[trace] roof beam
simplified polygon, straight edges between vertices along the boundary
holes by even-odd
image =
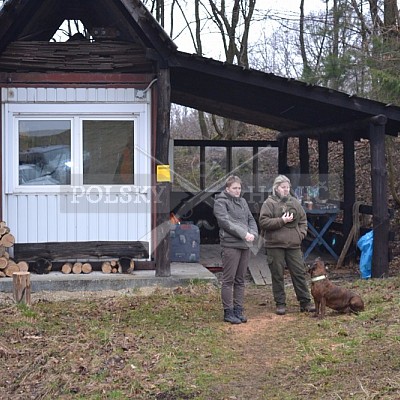
[[[281,132],[278,134],[277,139],[287,138],[292,137],[307,137],[311,138],[316,137],[323,135],[330,134],[341,133],[344,131],[354,131],[367,130],[366,135],[364,136],[368,137],[368,128],[370,124],[377,125],[385,125],[387,121],[387,117],[382,114],[364,119],[336,125],[298,130]]]

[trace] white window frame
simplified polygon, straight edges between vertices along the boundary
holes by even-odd
[[[151,135],[147,132],[148,126],[148,109],[146,104],[92,104],[88,103],[82,104],[31,104],[13,103],[5,105],[6,114],[4,134],[5,151],[4,158],[5,173],[4,175],[6,194],[31,193],[74,193],[77,186],[84,187],[90,187],[91,185],[83,185],[83,145],[82,124],[83,120],[122,120],[133,121],[134,125],[134,184],[130,185],[130,192],[145,193],[143,179],[136,175],[144,155],[150,153],[149,149],[140,149],[138,141],[140,135]],[[19,185],[19,137],[18,126],[20,120],[71,120],[71,185]],[[120,192],[122,187],[128,186],[125,184],[101,185],[109,188],[111,192]],[[148,145],[150,147],[150,138]]]

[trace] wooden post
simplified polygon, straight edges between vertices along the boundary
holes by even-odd
[[[353,209],[353,205],[355,201],[355,187],[356,183],[355,174],[355,161],[354,150],[355,150],[353,133],[349,131],[344,135],[343,146],[343,156],[344,160],[343,169],[343,184],[344,188],[343,190],[344,194],[343,211],[343,234],[345,238],[348,236],[351,230],[353,219],[352,213]]]
[[[3,129],[2,131],[3,123],[3,113],[1,109],[0,111],[0,150],[1,148],[0,155],[0,199],[3,199],[3,189],[4,185],[3,184],[3,174],[2,170],[3,162],[3,139],[2,141],[3,135]],[[3,201],[0,201],[0,220],[3,220]],[[0,104],[4,104],[2,102],[2,92],[0,87]]]
[[[171,182],[156,182],[156,189],[157,193],[155,206],[156,212],[156,228],[155,230],[156,236],[154,244],[155,248],[155,252],[156,270],[155,275],[159,277],[168,277],[171,275],[170,260],[170,246],[169,242],[170,228],[169,218],[170,216],[170,202]],[[158,72],[157,81],[157,92],[158,90],[157,103],[156,146],[156,163],[160,165],[169,163],[170,116],[170,110],[171,106],[170,97],[170,72],[168,68],[160,68]]]
[[[319,178],[320,185],[319,192],[319,198],[330,198],[329,187],[329,177],[328,148],[328,140],[321,136],[318,141],[318,151],[319,155],[318,156]]]
[[[382,278],[388,276],[389,268],[388,252],[389,244],[389,216],[387,208],[388,201],[387,194],[387,176],[385,154],[385,132],[386,118],[382,121],[371,121],[369,132],[371,160],[372,205],[373,211],[373,228],[374,232],[373,239],[373,252],[372,269],[371,278]]]
[[[206,187],[206,163],[205,146],[200,146],[200,189],[201,191],[205,189]]]
[[[287,164],[287,157],[288,139],[285,137],[278,139],[278,174],[283,174],[286,172]]]
[[[305,186],[309,186],[311,183],[310,175],[309,170],[309,153],[308,138],[306,137],[299,137],[299,148],[300,170],[300,185]]]
[[[231,175],[232,167],[232,148],[233,147],[229,146],[227,147],[226,148],[226,175]]]
[[[29,306],[31,305],[31,293],[30,276],[30,272],[13,272],[13,297],[17,304],[21,303],[25,304]]]
[[[259,150],[257,146],[253,146],[253,151],[252,170],[252,176],[253,192],[259,192],[259,177],[258,158],[258,150]]]

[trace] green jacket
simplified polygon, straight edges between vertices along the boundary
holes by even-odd
[[[223,191],[215,196],[214,209],[214,214],[217,220],[220,229],[219,231],[220,245],[223,247],[229,247],[241,249],[247,249],[257,243],[258,233],[257,223],[252,215],[245,199],[241,197],[234,197],[225,191]],[[255,236],[254,242],[248,242],[244,239],[248,231]]]
[[[273,194],[264,201],[260,212],[259,223],[264,239],[266,248],[287,248],[291,249],[300,247],[302,241],[305,237],[307,233],[307,219],[306,214],[302,206],[297,199],[291,196],[285,198],[281,198]],[[294,217],[293,221],[285,224],[281,217],[286,212],[293,213]]]

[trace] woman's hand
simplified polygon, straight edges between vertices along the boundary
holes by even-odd
[[[247,231],[245,238],[246,241],[249,242],[253,242],[255,238],[256,237],[252,234],[248,232]]]
[[[289,222],[292,222],[294,218],[294,217],[293,213],[286,212],[282,215],[281,219],[282,218],[285,224]]]

